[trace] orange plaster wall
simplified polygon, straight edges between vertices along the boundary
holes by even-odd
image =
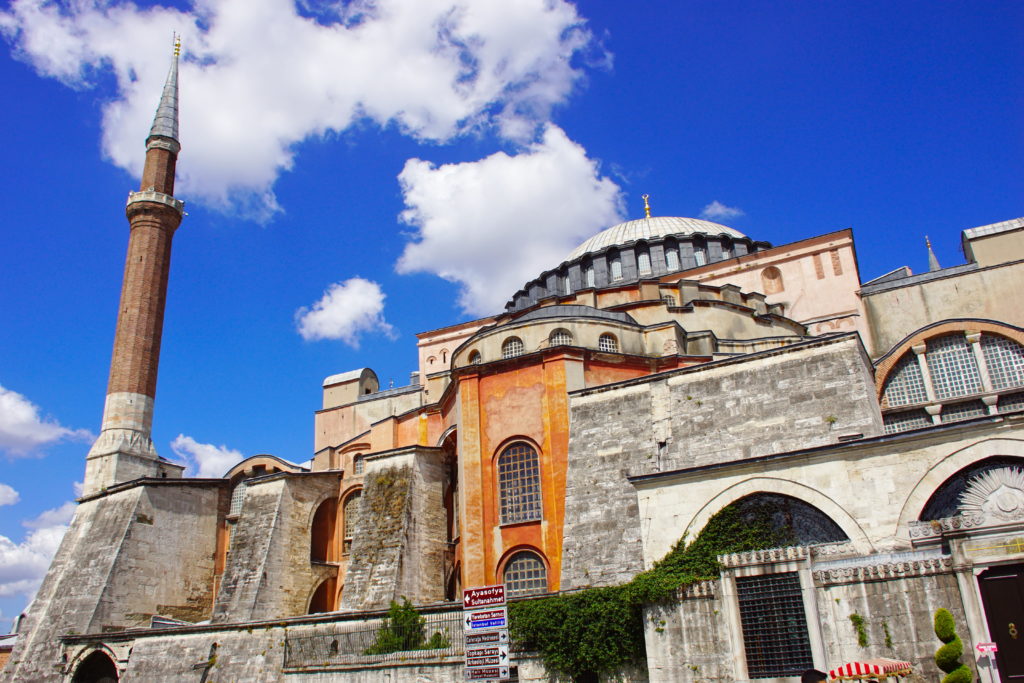
[[[643,376],[651,373],[647,369],[631,365],[619,365],[590,361],[585,364],[584,371],[585,382],[587,387],[593,387]]]

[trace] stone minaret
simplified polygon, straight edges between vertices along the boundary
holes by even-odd
[[[152,442],[151,433],[163,321],[170,264],[172,238],[183,216],[183,202],[173,197],[176,161],[180,146],[178,139],[178,90],[177,79],[180,42],[176,41],[172,63],[146,144],[146,155],[140,190],[129,194],[126,210],[130,230],[125,269],[101,433],[88,454],[83,495],[90,495],[114,484],[142,477],[180,476],[180,469],[158,457]]]

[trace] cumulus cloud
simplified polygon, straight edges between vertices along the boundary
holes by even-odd
[[[744,211],[737,207],[730,207],[716,200],[714,200],[703,208],[700,214],[700,218],[715,220],[730,219],[739,217],[744,215]]]
[[[174,453],[184,460],[187,466],[185,474],[189,476],[218,478],[223,476],[229,469],[244,458],[243,454],[239,451],[231,449],[224,445],[218,446],[198,442],[192,438],[180,433],[172,442],[171,446]]]
[[[321,298],[310,307],[302,307],[296,311],[296,321],[299,333],[306,340],[338,339],[354,348],[358,348],[360,335],[367,333],[379,332],[391,338],[395,336],[394,328],[385,321],[383,314],[384,301],[386,297],[378,283],[357,277],[328,286]]]
[[[511,141],[527,142],[584,74],[572,64],[575,56],[601,51],[572,4],[564,0],[516,0],[512,2],[475,2],[471,0],[356,0],[344,3],[297,3],[291,0],[194,0],[189,8],[141,7],[125,0],[14,0],[0,16],[0,29],[14,45],[17,54],[42,74],[77,88],[91,87],[102,73],[112,73],[118,91],[103,109],[103,150],[115,164],[139,176],[142,162],[141,145],[151,122],[168,65],[171,30],[183,35],[184,59],[181,65],[181,135],[185,162],[179,168],[178,191],[216,205],[242,208],[265,218],[277,209],[272,186],[279,173],[292,167],[295,143],[368,120],[382,126],[392,124],[413,139],[442,142],[465,132],[491,130]]]
[[[92,440],[95,436],[86,430],[75,430],[62,426],[54,419],[41,416],[39,408],[23,395],[0,386],[0,450],[11,456],[23,456],[36,452],[44,446],[64,440]]]
[[[557,126],[548,125],[540,141],[513,156],[500,152],[478,161],[438,166],[418,159],[408,160],[399,178],[407,208],[400,219],[417,230],[395,266],[400,273],[429,272],[461,285],[460,304],[467,313],[477,315],[496,314],[517,289],[544,270],[558,265],[558,255],[567,253],[589,235],[618,221],[622,212],[619,186],[599,173],[598,165]]]
[[[45,511],[35,518],[22,523],[29,531],[24,541],[17,543],[4,536],[0,536],[0,598],[21,595],[31,598],[37,590],[74,514],[75,504],[70,501],[57,508]]]
[[[6,484],[0,483],[0,506],[16,504],[20,499],[20,494],[12,487]]]

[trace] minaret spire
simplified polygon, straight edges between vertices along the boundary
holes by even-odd
[[[181,43],[175,35],[174,52],[170,69],[146,144],[146,157],[139,191],[129,193],[126,211],[130,229],[126,262],[101,432],[88,454],[83,494],[89,496],[115,484],[143,477],[180,476],[181,468],[159,458],[153,445],[151,435],[164,312],[169,272],[172,238],[183,216],[183,202],[173,197],[176,163],[180,147],[178,139],[178,63]]]
[[[928,253],[929,271],[937,271],[941,269],[940,265],[930,243],[930,239],[926,235],[925,240]]]

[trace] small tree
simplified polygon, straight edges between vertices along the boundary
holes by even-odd
[[[934,618],[934,630],[937,637],[945,644],[937,650],[934,657],[936,664],[947,675],[942,679],[942,683],[971,683],[973,677],[970,669],[959,661],[963,653],[963,644],[956,632],[954,620],[952,614],[946,608],[941,608],[936,611]]]
[[[444,633],[437,631],[427,640],[424,629],[427,620],[418,614],[408,599],[404,597],[401,605],[391,600],[388,614],[377,633],[373,644],[364,651],[364,655],[378,655],[401,651],[436,649],[448,648],[451,643]]]

